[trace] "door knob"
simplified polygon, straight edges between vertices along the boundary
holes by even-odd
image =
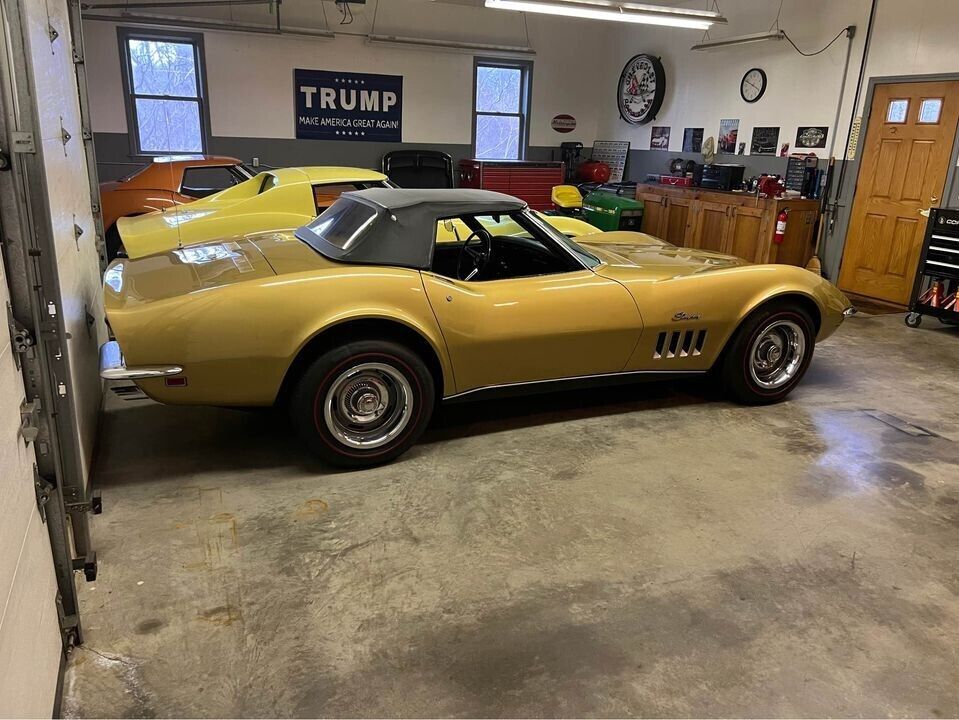
[[[933,206],[934,205],[939,202],[939,198],[935,196],[933,196],[930,198],[930,202]]]

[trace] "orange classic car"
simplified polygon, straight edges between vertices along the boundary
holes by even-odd
[[[192,202],[242,182],[254,176],[255,172],[247,167],[237,158],[211,155],[177,155],[159,157],[120,180],[99,184],[107,253],[110,259],[116,257],[121,241],[116,226],[117,220],[123,217],[139,215],[173,206]]]

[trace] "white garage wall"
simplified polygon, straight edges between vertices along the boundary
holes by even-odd
[[[661,56],[667,77],[667,95],[657,120],[645,126],[631,126],[621,120],[612,97],[602,104],[600,131],[632,142],[635,149],[648,149],[652,125],[671,126],[670,151],[681,151],[684,127],[704,127],[706,137],[717,137],[721,118],[740,119],[739,140],[749,142],[753,126],[781,126],[780,141],[794,146],[797,125],[811,125],[833,126],[848,41],[843,37],[823,54],[808,58],[800,56],[786,41],[757,43],[708,52],[691,52],[689,47],[700,40],[701,33],[687,31],[677,35],[642,27],[634,29],[617,28],[611,41],[613,56],[607,75],[617,77],[628,59],[639,52]],[[865,32],[869,0],[784,0],[780,25],[805,52],[819,50],[848,24],[860,25],[854,44],[850,83],[854,86]],[[775,18],[779,2],[729,1],[720,5],[730,24],[709,33],[712,39],[767,31]],[[755,66],[765,70],[769,83],[764,97],[752,105],[740,98],[740,82],[744,73]],[[820,150],[820,155],[828,158],[828,150]]]
[[[705,127],[705,136],[717,135],[721,118],[740,118],[740,140],[749,140],[754,126],[781,126],[780,141],[795,146],[795,130],[798,125],[827,125],[836,137],[835,155],[842,156],[864,43],[871,0],[784,0],[780,25],[805,52],[819,50],[846,25],[857,25],[838,131],[833,127],[848,41],[841,37],[828,51],[811,58],[802,57],[786,42],[765,42],[708,52],[691,52],[688,47],[699,40],[698,34],[687,32],[678,36],[647,27],[615,27],[610,40],[611,62],[605,74],[616,77],[629,57],[641,52],[661,55],[667,71],[668,95],[657,120],[648,126],[632,127],[621,120],[611,98],[600,103],[599,133],[631,140],[635,148],[648,149],[652,125],[672,126],[670,151],[681,150],[683,127]],[[867,77],[952,72],[959,70],[959,44],[955,39],[955,29],[959,24],[959,3],[954,0],[879,0],[867,73]],[[730,25],[709,33],[713,39],[767,31],[776,15],[778,3],[753,0],[727,0],[720,5]],[[759,66],[766,71],[769,81],[767,92],[759,102],[747,105],[739,96],[740,79],[749,68]],[[817,151],[821,157],[828,157],[828,149]]]
[[[358,36],[338,35],[335,40],[203,30],[208,84],[212,135],[222,137],[293,139],[294,133],[292,69],[301,68],[396,74],[404,76],[404,142],[470,145],[473,55],[460,52],[366,43],[362,16],[357,13]],[[602,49],[607,28],[604,24],[574,25],[552,17],[529,17],[529,44],[535,49],[530,136],[531,145],[555,145],[564,140],[578,140],[591,145],[596,131],[596,105],[600,92],[589,62],[583,62],[583,50]],[[526,45],[526,24],[520,14],[413,0],[394,0],[382,6],[376,22],[376,33],[520,45]],[[126,121],[115,23],[86,21],[92,122],[96,133],[126,133]],[[564,136],[550,129],[550,118],[559,113],[569,113],[580,121],[575,132]]]

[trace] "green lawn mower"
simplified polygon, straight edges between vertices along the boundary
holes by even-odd
[[[570,185],[560,185],[552,188],[551,198],[554,206],[553,213],[577,217],[604,231],[626,230],[639,232],[641,230],[644,207],[643,202],[635,199],[636,183],[585,183],[578,186]]]

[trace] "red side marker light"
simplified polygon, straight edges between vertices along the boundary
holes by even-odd
[[[188,381],[186,377],[171,377],[165,379],[165,385],[168,387],[185,387],[188,385]]]

